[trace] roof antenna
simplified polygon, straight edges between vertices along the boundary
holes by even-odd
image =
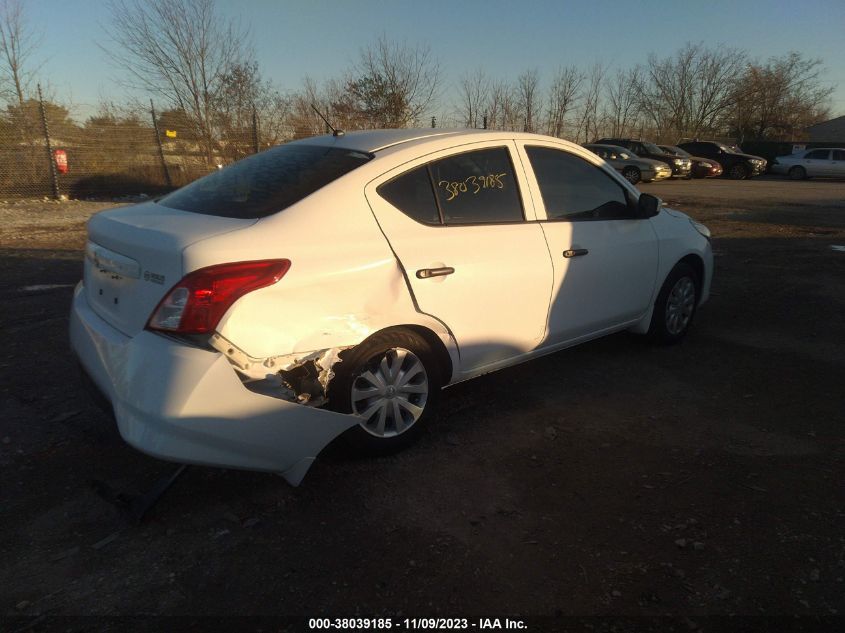
[[[324,115],[323,115],[312,102],[311,106],[314,110],[326,124],[328,128],[332,130],[333,136],[338,137],[342,136],[345,134],[343,130],[339,129],[335,129]]]

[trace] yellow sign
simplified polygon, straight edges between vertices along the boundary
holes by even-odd
[[[177,131],[173,130],[166,130],[165,135],[169,138],[176,138],[177,136]]]

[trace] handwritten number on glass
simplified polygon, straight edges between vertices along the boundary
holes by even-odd
[[[438,186],[443,187],[450,195],[446,200],[447,202],[455,199],[462,193],[468,193],[477,194],[484,189],[504,189],[502,178],[508,174],[504,173],[479,176],[470,176],[462,181],[450,181],[442,180],[438,182]]]

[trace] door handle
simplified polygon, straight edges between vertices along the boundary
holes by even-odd
[[[587,255],[589,251],[586,249],[571,249],[563,252],[563,256],[566,258],[570,258],[582,256]]]
[[[445,276],[453,274],[456,270],[452,267],[441,267],[439,268],[429,268],[416,271],[416,277],[420,279],[425,279],[434,277]]]

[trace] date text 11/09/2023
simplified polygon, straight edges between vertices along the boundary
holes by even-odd
[[[527,630],[527,626],[523,620],[507,618],[400,618],[382,617],[378,618],[309,618],[308,625],[310,630],[386,630],[395,629],[418,630],[501,630]]]

